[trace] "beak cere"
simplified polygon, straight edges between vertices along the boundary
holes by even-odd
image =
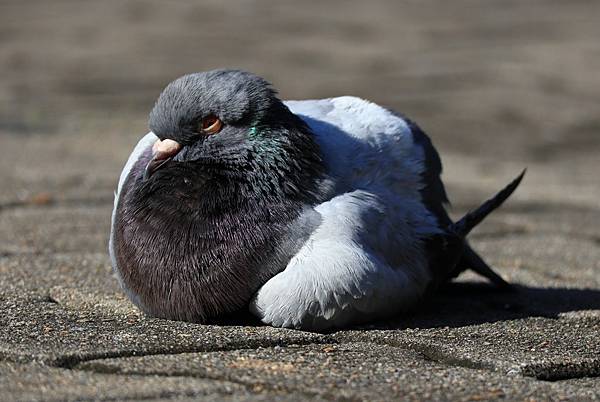
[[[147,165],[144,174],[144,180],[148,179],[154,173],[162,167],[174,157],[181,149],[181,145],[176,141],[169,139],[157,140],[154,144],[152,148],[153,157]]]

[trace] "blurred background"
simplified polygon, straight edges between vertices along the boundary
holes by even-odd
[[[68,201],[110,203],[120,169],[135,142],[147,131],[146,117],[163,86],[182,74],[223,67],[247,69],[270,80],[284,99],[316,98],[355,94],[394,109],[416,120],[431,137],[442,155],[450,196],[460,204],[475,192],[485,197],[528,165],[530,173],[519,193],[520,199],[598,206],[597,166],[600,147],[600,1],[482,1],[478,0],[438,1],[258,1],[158,1],[2,0],[0,10],[0,203]]]

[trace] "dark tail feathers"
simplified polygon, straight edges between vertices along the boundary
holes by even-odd
[[[451,226],[452,230],[461,237],[466,237],[471,230],[480,223],[493,211],[503,204],[506,199],[508,199],[520,183],[526,172],[525,168],[521,173],[521,174],[493,197],[485,202],[475,210],[469,212],[462,218]]]
[[[526,168],[521,173],[521,174],[489,200],[485,201],[481,206],[474,210],[469,212],[462,218],[451,226],[451,230],[464,239],[472,229],[480,223],[493,211],[503,204],[517,188],[526,173]],[[502,288],[510,288],[510,284],[508,283],[492,270],[478,254],[466,243],[463,253],[457,266],[460,270],[471,269],[483,276],[487,278],[493,283]]]

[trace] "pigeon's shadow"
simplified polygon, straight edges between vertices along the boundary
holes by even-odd
[[[477,282],[452,282],[442,288],[417,310],[386,320],[378,321],[351,328],[364,330],[375,329],[436,328],[445,327],[458,327],[533,317],[557,318],[561,313],[584,310],[600,310],[600,290],[568,288],[541,288],[515,285],[513,289],[507,291],[485,283]],[[211,324],[241,326],[262,326],[261,322],[247,311],[241,312],[212,321]]]
[[[502,290],[490,284],[478,282],[453,282],[446,285],[435,294],[425,305],[409,314],[386,321],[370,324],[369,328],[387,329],[457,327],[532,317],[538,317],[557,318],[560,314],[574,311],[600,309],[600,290],[590,289],[564,288],[541,288],[516,285],[510,290]]]

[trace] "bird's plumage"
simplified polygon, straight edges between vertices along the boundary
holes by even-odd
[[[264,322],[276,326],[322,330],[387,316],[409,309],[438,285],[456,275],[462,258],[474,258],[462,235],[456,233],[443,205],[448,201],[440,176],[442,167],[439,157],[427,135],[413,122],[376,104],[352,96],[318,100],[279,102],[264,80],[247,73],[222,70],[178,79],[163,92],[151,115],[151,131],[138,142],[121,175],[115,198],[110,244],[112,263],[129,297],[147,313],[168,318],[199,321],[247,307]],[[151,157],[151,147],[158,139],[173,138],[185,146],[165,170],[144,181],[142,171]],[[196,138],[193,129],[198,117],[211,113],[223,116],[227,131],[208,138]]]
[[[421,190],[427,187],[423,182],[427,169],[424,159],[426,151],[422,142],[416,141],[409,125],[404,119],[373,103],[354,97],[342,97],[322,100],[285,102],[291,111],[305,120],[311,128],[319,145],[335,188],[326,200],[314,208],[322,217],[321,224],[283,271],[266,283],[257,293],[250,308],[267,323],[280,326],[322,329],[391,314],[413,306],[426,289],[431,278],[422,240],[441,232],[435,217],[423,204]],[[445,198],[434,200],[441,206]]]

